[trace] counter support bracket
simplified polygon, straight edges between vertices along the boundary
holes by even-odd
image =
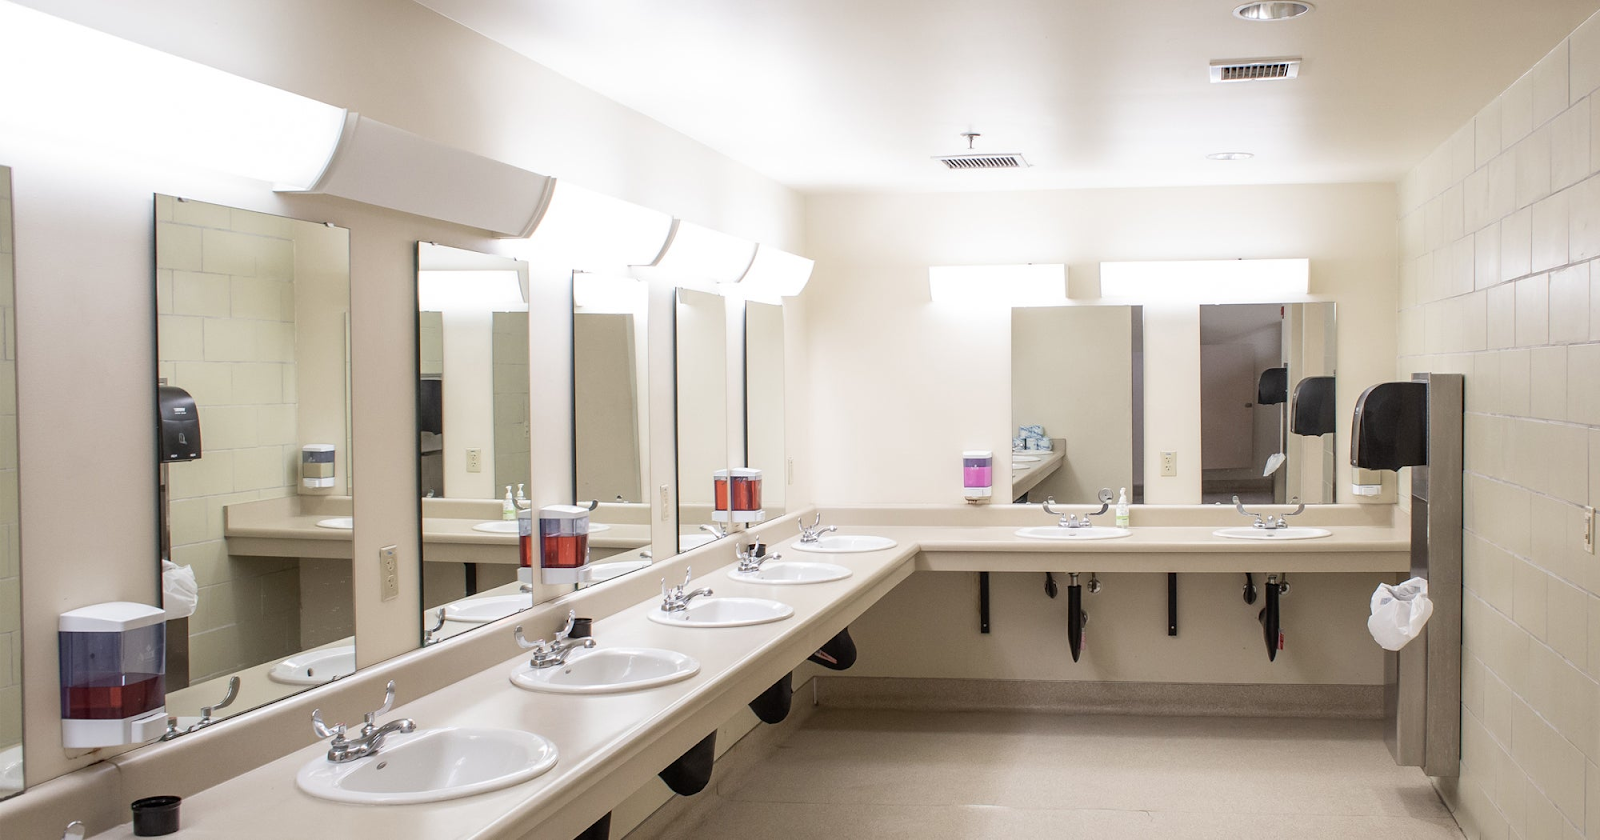
[[[1177,573],[1170,571],[1167,575],[1167,636],[1172,637],[1178,636],[1178,625],[1177,616],[1178,612]]]
[[[988,572],[979,572],[979,594],[980,634],[990,634],[990,581]]]

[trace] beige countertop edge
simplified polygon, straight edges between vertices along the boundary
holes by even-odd
[[[837,632],[910,573],[914,545],[844,560],[856,573],[843,593],[826,583],[812,587],[775,587],[735,582],[725,576],[734,564],[725,564],[694,580],[727,594],[775,597],[796,607],[796,618],[775,624],[720,630],[663,627],[644,618],[657,602],[652,599],[596,621],[595,636],[604,644],[668,647],[694,655],[702,664],[702,674],[682,683],[625,695],[565,696],[525,692],[507,684],[507,674],[523,657],[516,657],[396,708],[389,717],[411,716],[422,729],[456,725],[502,727],[538,732],[556,742],[563,755],[555,769],[527,783],[464,799],[410,806],[362,807],[322,801],[297,791],[293,779],[300,766],[325,752],[323,743],[305,747],[189,797],[184,804],[184,836],[193,838],[315,836],[458,837],[485,840],[554,836],[553,828],[570,824],[574,835],[615,804],[617,788],[598,789],[607,778],[647,780]],[[133,837],[129,823],[95,835],[98,840]],[[619,726],[614,722],[624,716],[633,722]],[[587,737],[588,742],[575,747],[571,741]]]

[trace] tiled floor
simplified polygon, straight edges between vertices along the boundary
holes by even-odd
[[[768,759],[743,776],[724,776],[705,796],[716,797],[715,807],[696,826],[678,825],[672,836],[712,840],[850,838],[1119,840],[1123,838],[1195,838],[1320,840],[1324,838],[1461,838],[1460,831],[1420,770],[1395,767],[1382,742],[1377,722],[1338,720],[1248,720],[1217,718],[1076,717],[1011,713],[947,713],[832,710],[820,709]]]

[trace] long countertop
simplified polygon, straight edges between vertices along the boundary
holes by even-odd
[[[629,694],[573,696],[533,693],[509,685],[508,675],[526,656],[505,659],[420,697],[409,697],[403,675],[398,687],[402,703],[388,718],[410,717],[423,729],[450,726],[500,727],[535,732],[553,740],[561,755],[556,767],[536,779],[492,793],[425,805],[361,807],[323,801],[302,793],[293,784],[297,769],[325,754],[324,742],[304,747],[185,797],[182,836],[200,838],[276,838],[288,836],[363,836],[508,840],[573,836],[618,803],[619,793],[636,789],[917,570],[1015,572],[1047,571],[1338,572],[1403,573],[1409,569],[1408,543],[1402,530],[1360,510],[1305,518],[1309,524],[1329,524],[1333,536],[1289,542],[1227,540],[1211,535],[1212,529],[1243,524],[1209,509],[1174,511],[1160,527],[1137,527],[1129,538],[1071,543],[1017,537],[1016,527],[1046,524],[1031,510],[967,512],[928,508],[878,513],[865,509],[839,512],[840,534],[873,534],[897,540],[893,548],[857,554],[818,554],[793,550],[794,538],[774,542],[771,549],[793,560],[825,560],[853,569],[850,579],[795,587],[758,585],[729,579],[728,540],[658,563],[650,576],[628,575],[616,594],[647,595],[660,575],[681,575],[685,562],[704,563],[692,585],[714,587],[718,596],[767,596],[795,607],[793,618],[772,624],[720,629],[666,627],[646,620],[659,597],[606,609],[606,586],[578,592],[570,603],[597,605],[593,632],[600,646],[645,646],[680,651],[700,660],[701,672],[684,682]],[[565,597],[462,638],[507,634],[516,622],[547,635],[570,601]],[[448,644],[407,655],[400,668],[415,668],[428,655],[449,655]],[[385,676],[382,664],[358,676],[365,692]],[[131,838],[131,825],[123,824],[96,837]],[[357,681],[324,689],[348,693]],[[875,526],[861,520],[908,523]],[[1152,510],[1148,521],[1164,521]]]

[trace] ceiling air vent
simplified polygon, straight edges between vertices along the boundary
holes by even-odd
[[[943,163],[948,169],[957,170],[998,169],[1010,169],[1025,168],[1029,166],[1024,158],[1019,154],[981,154],[973,153],[942,156],[934,158]]]
[[[1274,58],[1270,59],[1213,61],[1210,65],[1210,81],[1214,83],[1287,80],[1297,78],[1301,62],[1300,58]]]

